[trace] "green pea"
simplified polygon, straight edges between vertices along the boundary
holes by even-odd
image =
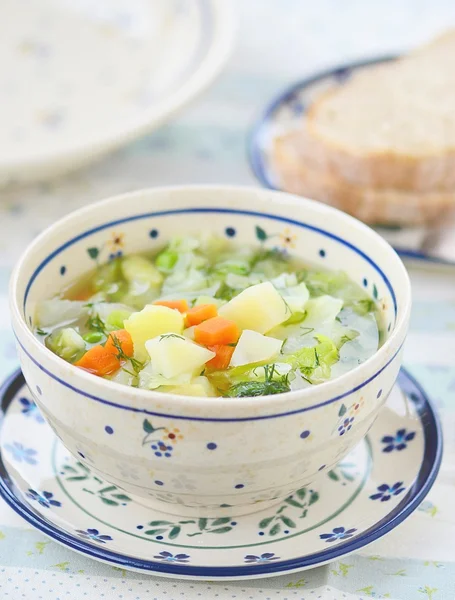
[[[104,337],[102,333],[100,332],[89,332],[83,336],[84,341],[91,344],[100,342],[103,338]]]

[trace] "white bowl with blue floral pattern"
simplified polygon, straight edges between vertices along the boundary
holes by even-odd
[[[43,232],[26,250],[12,276],[10,295],[12,319],[22,369],[31,392],[46,419],[69,451],[104,479],[120,487],[142,503],[173,514],[215,516],[245,514],[267,508],[306,485],[334,466],[365,436],[389,394],[399,371],[411,307],[410,283],[405,268],[394,250],[376,233],[353,218],[320,203],[287,194],[261,189],[224,186],[188,186],[146,190],[112,198],[75,212]],[[309,262],[331,269],[342,269],[378,301],[387,329],[385,343],[369,360],[340,377],[313,388],[266,397],[225,399],[185,397],[131,388],[95,377],[65,362],[44,347],[32,334],[35,303],[61,291],[68,283],[119,252],[131,253],[159,249],[173,234],[196,234],[204,229],[246,244],[262,244],[269,248],[280,246]],[[177,484],[187,476],[195,483],[189,488]]]

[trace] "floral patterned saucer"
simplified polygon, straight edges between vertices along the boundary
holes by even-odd
[[[0,395],[3,413],[0,434],[0,494],[16,511],[35,527],[55,540],[85,555],[122,568],[162,575],[206,580],[235,579],[277,575],[320,565],[362,548],[393,529],[419,506],[435,480],[441,460],[442,438],[438,420],[425,393],[406,371],[401,371],[398,382],[366,439],[340,464],[310,488],[302,489],[274,508],[258,513],[233,519],[226,516],[215,519],[180,517],[154,512],[134,502],[120,489],[105,482],[68,454],[40,414],[29,393],[21,373],[15,374],[4,386]],[[178,481],[182,489],[192,489],[191,473]],[[135,473],[128,469],[128,460],[123,460],[125,476],[134,479]]]

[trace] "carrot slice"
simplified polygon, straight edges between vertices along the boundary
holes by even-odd
[[[120,362],[114,354],[101,345],[94,346],[85,353],[80,360],[75,363],[75,366],[79,367],[101,377],[107,375],[111,374],[120,368]]]
[[[204,321],[210,318],[217,316],[217,309],[216,305],[212,304],[202,304],[189,309],[186,315],[186,323],[187,327],[198,325]]]
[[[132,338],[128,331],[124,329],[120,329],[115,331],[110,334],[106,343],[104,347],[107,351],[116,356],[119,354],[119,350],[116,346],[114,342],[116,339],[117,343],[117,346],[120,345],[121,349],[125,355],[129,357],[133,356],[134,352],[134,347],[133,343]]]
[[[186,313],[189,309],[188,301],[184,299],[179,300],[158,300],[153,303],[156,305],[164,306],[166,307],[177,310],[182,313]]]
[[[212,346],[208,346],[208,349],[215,353],[217,355],[207,362],[206,365],[211,368],[219,370],[227,369],[230,363],[231,358],[233,353],[235,349],[233,346],[223,345],[216,345]]]
[[[224,345],[236,342],[240,336],[240,331],[235,322],[219,316],[209,319],[196,326],[194,330],[194,337],[196,342],[207,346],[216,345]]]

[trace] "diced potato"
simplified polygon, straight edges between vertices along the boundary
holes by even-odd
[[[280,294],[270,282],[265,282],[247,288],[219,309],[219,314],[224,317],[233,321],[238,325],[240,329],[249,329],[261,333],[269,331],[274,327],[287,320],[292,314]]]
[[[145,346],[145,342],[161,334],[170,333],[181,334],[184,328],[184,317],[179,311],[162,306],[156,305],[147,305],[142,311],[134,313],[124,321],[124,327],[130,334],[133,340],[135,355],[139,360],[145,360],[148,356]]]
[[[187,338],[193,341],[194,341],[194,332],[195,326],[192,326],[187,328],[183,331],[183,335]]]
[[[167,387],[166,392],[182,395],[205,397],[214,397],[217,395],[215,389],[210,382],[207,377],[203,376],[193,378],[190,383],[172,387]]]
[[[272,360],[280,351],[283,341],[274,338],[265,336],[252,330],[244,330],[238,342],[231,359],[230,366],[239,366],[252,363]]]
[[[152,369],[155,373],[160,374],[167,378],[171,378],[183,373],[192,373],[198,369],[202,369],[205,363],[215,356],[215,353],[193,342],[182,336],[170,333],[167,333],[156,337],[146,342],[145,346],[151,360]]]

